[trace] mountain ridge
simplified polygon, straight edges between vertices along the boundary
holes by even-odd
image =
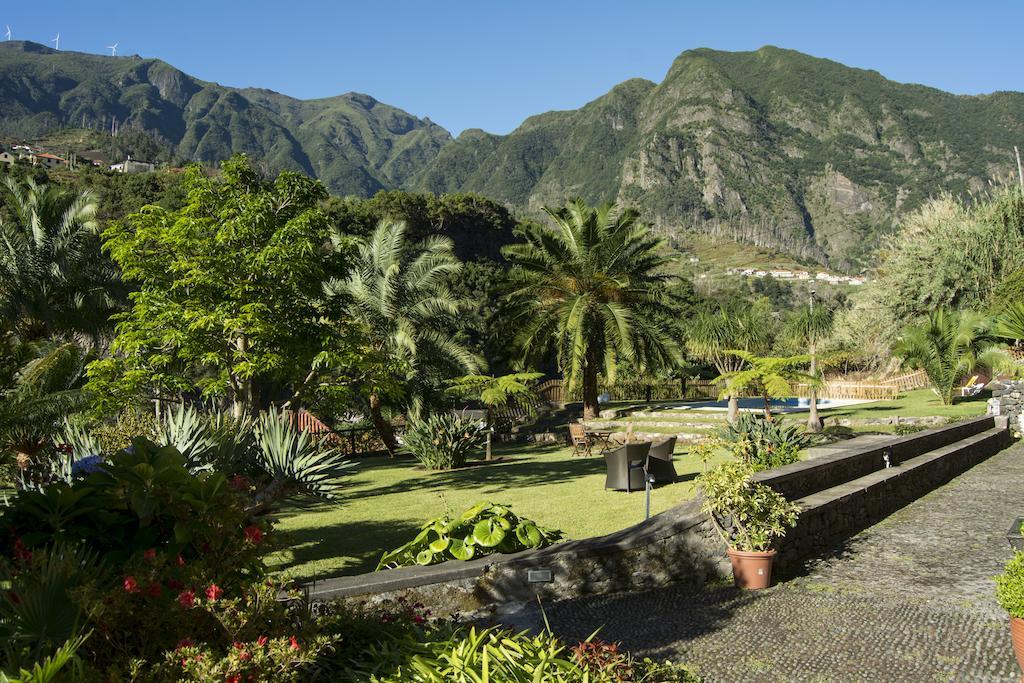
[[[638,207],[657,228],[670,235],[691,231],[777,249],[846,269],[860,268],[901,215],[939,192],[983,191],[988,180],[1013,173],[1012,145],[1024,141],[1024,94],[1010,91],[958,96],[925,85],[896,83],[875,72],[769,45],[748,53],[695,48],[676,56],[660,83],[634,77],[578,108],[533,114],[507,135],[469,128],[456,137],[426,117],[419,118],[360,92],[303,100],[260,87],[234,88],[192,77],[161,60],[59,52],[33,42],[0,43],[0,133],[25,134],[77,124],[105,127],[112,119],[167,143],[180,158],[216,162],[236,152],[249,152],[276,169],[295,169],[321,178],[333,193],[368,196],[382,189],[481,193],[529,213],[577,194],[592,202],[618,201]]]

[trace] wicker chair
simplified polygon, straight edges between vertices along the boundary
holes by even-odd
[[[647,457],[646,468],[647,473],[653,476],[655,484],[673,483],[678,479],[673,463],[673,454],[678,437],[673,436],[657,444],[651,446]]]
[[[605,489],[630,491],[635,490],[643,490],[645,486],[645,466],[650,448],[650,442],[642,442],[625,444],[611,451],[604,454],[607,470]]]

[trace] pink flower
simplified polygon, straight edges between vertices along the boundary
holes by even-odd
[[[181,567],[185,565],[185,561],[182,555],[178,554],[176,561],[178,566]]]
[[[143,556],[147,561],[151,561],[155,560],[156,556],[156,552],[155,548],[150,548],[143,552]]]
[[[129,575],[124,578],[123,585],[124,590],[129,593],[134,593],[138,592],[139,588],[136,580],[133,576]]]
[[[240,652],[239,657],[240,661],[247,661],[251,660],[252,656],[248,651],[244,650]]]
[[[267,636],[263,635],[259,636],[256,642],[260,647],[264,647],[267,645],[269,640]]]
[[[257,545],[261,543],[264,537],[264,532],[257,526],[254,525],[244,528],[244,535],[247,540],[255,545]]]
[[[208,600],[212,601],[216,601],[223,595],[223,591],[220,587],[215,584],[210,584],[210,586],[205,590],[205,594]]]
[[[177,600],[181,606],[187,609],[193,607],[195,602],[195,593],[191,590],[187,590],[179,593]]]
[[[290,649],[295,650],[299,650],[300,646],[295,635],[290,637]]]

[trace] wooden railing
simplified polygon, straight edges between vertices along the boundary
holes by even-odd
[[[326,439],[327,443],[340,450],[350,457],[381,452],[385,450],[384,445],[373,427],[360,427],[333,429],[314,415],[304,410],[289,413],[293,423],[299,430],[306,431],[315,436]],[[397,434],[401,433],[403,425],[391,425]]]
[[[899,397],[900,390],[896,385],[882,384],[872,384],[856,382],[826,382],[821,386],[817,388],[817,398],[840,399],[875,400],[893,400]],[[810,397],[810,386],[806,384],[797,384],[792,386],[793,395],[804,398]]]

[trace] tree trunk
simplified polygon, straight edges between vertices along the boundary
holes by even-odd
[[[809,392],[809,414],[807,424],[808,431],[816,433],[822,431],[822,423],[819,416],[817,406],[817,388],[812,385]],[[815,344],[812,342],[810,347],[811,357],[809,374],[816,379],[817,375],[816,363]]]
[[[767,394],[763,394],[764,406],[764,413],[766,421],[772,422],[774,418],[771,409],[771,397]]]
[[[597,361],[593,354],[588,350],[584,364],[583,371],[583,418],[585,421],[595,419],[599,414],[598,398]]]
[[[735,424],[739,417],[739,413],[738,396],[730,395],[728,398],[728,406],[727,419],[730,424]]]
[[[371,394],[369,398],[369,407],[370,419],[379,435],[389,456],[393,458],[397,455],[397,444],[392,426],[382,415],[380,397],[376,394]]]

